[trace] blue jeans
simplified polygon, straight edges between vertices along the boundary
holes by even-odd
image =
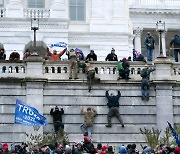
[[[178,52],[180,55],[180,49],[174,49],[174,52],[175,62],[178,62]]]
[[[151,48],[147,48],[147,61],[152,61],[152,59],[153,49]]]
[[[85,125],[87,124],[83,124],[81,125],[81,129],[84,135],[85,132],[88,132],[88,139],[91,139],[92,137],[92,128],[94,127],[90,126]]]

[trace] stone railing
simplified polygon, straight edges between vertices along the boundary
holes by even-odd
[[[42,78],[64,80],[68,79],[69,71],[68,61],[60,61],[56,62],[52,61],[41,61],[40,67],[35,70],[36,72],[35,76],[32,75],[32,77],[35,77],[37,73],[37,77],[41,76]],[[30,68],[29,65],[32,65],[33,61],[29,63],[27,60],[26,62],[22,61],[13,62],[9,61],[0,61],[0,77],[15,77],[20,78],[31,77],[31,73],[27,73],[28,72],[27,68]],[[96,61],[98,62],[92,62],[92,64],[96,71],[96,75],[102,79],[100,80],[117,80],[118,74],[118,72],[116,62],[115,62]],[[144,63],[142,62],[130,62],[130,77],[134,80],[139,80],[141,79],[140,74],[140,70],[144,67]],[[170,61],[168,66],[171,67],[165,70],[169,69],[170,71],[171,79],[177,80],[179,81],[180,80],[179,75],[180,77],[180,64],[176,63],[172,63]],[[79,76],[80,80],[84,80],[86,79],[86,75],[80,67],[79,72]],[[152,79],[156,80],[156,75],[157,75],[154,71],[152,74]],[[149,67],[155,67],[156,68],[158,64],[155,62],[154,66],[150,63],[149,62]],[[161,68],[166,66],[162,64]],[[37,63],[39,62],[34,62]],[[40,69],[42,70],[37,70]]]
[[[27,18],[49,18],[50,14],[50,10],[40,9],[25,9],[24,12],[24,16]]]
[[[144,6],[142,5],[146,6],[149,5],[153,5],[153,6],[161,4],[161,5],[165,5],[170,6],[168,5],[173,6],[178,6],[176,5],[180,6],[180,1],[178,0],[130,0],[130,5],[139,5]]]

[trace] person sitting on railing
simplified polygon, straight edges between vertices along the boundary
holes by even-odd
[[[50,55],[50,60],[54,61],[58,61],[62,59],[60,57],[66,52],[67,48],[64,49],[64,50],[57,54],[57,50],[54,49],[52,54],[49,50],[47,50],[47,54]]]
[[[0,60],[5,60],[6,58],[6,54],[4,53],[4,49],[2,47],[0,50]]]
[[[118,61],[117,55],[115,54],[115,50],[116,49],[112,48],[111,53],[109,53],[105,59],[107,61]]]
[[[27,49],[24,54],[23,59],[24,60],[28,59],[26,58],[30,56],[30,52],[29,49]]]
[[[94,50],[90,50],[90,53],[87,55],[86,60],[91,61],[97,61],[97,56],[94,52]]]
[[[121,78],[124,79],[132,79],[129,77],[130,71],[129,67],[130,67],[129,63],[125,57],[123,59],[118,62],[118,64],[119,76],[117,80],[120,80]]]
[[[13,61],[20,60],[20,55],[17,51],[16,53],[16,50],[13,50],[15,51],[10,54],[9,60]]]
[[[176,35],[175,35],[173,39],[171,40],[170,45],[170,49],[173,45],[174,49],[174,54],[175,62],[178,62],[178,52],[180,55],[180,36]]]

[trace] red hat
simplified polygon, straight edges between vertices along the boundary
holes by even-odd
[[[175,150],[176,152],[180,152],[180,147],[176,147]]]
[[[3,146],[2,150],[5,151],[9,148],[8,147],[6,144],[5,146]]]
[[[88,138],[86,137],[84,137],[84,141],[88,141]]]
[[[104,151],[108,149],[108,146],[102,146],[102,151]]]
[[[125,57],[121,60],[126,61],[127,59]]]

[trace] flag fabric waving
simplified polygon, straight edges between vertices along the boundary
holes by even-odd
[[[20,100],[18,99],[16,99],[15,115],[15,119],[14,119],[16,124],[21,124],[31,126],[43,126],[47,125],[46,118],[40,114],[39,114],[38,110],[30,106],[29,106]]]
[[[57,47],[61,47],[66,48],[67,46],[68,45],[64,42],[58,42],[54,44],[52,44],[49,46],[50,48]]]
[[[177,146],[180,147],[180,139],[178,135],[170,123],[167,121],[168,124],[171,131],[173,135],[175,140],[177,141],[175,142],[179,145]]]

